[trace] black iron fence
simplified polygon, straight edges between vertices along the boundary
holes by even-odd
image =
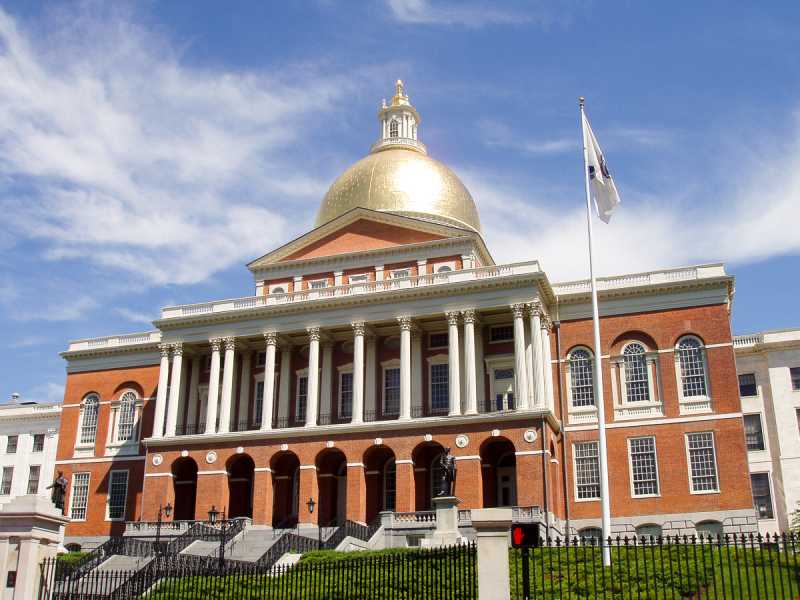
[[[796,599],[800,594],[800,560],[798,556],[798,538],[793,534],[763,536],[751,534],[716,536],[682,536],[617,538],[605,540],[546,540],[541,547],[528,550],[510,550],[512,600],[532,599],[605,598],[612,599],[743,599]],[[603,567],[603,550],[610,554],[610,566]],[[528,582],[524,581],[525,562],[527,562]]]
[[[126,600],[136,598],[156,600],[173,600],[193,598],[287,600],[372,599],[473,600],[477,598],[475,545],[461,545],[447,548],[407,550],[376,554],[352,553],[309,555],[294,566],[266,566],[256,563],[228,562],[222,569],[215,560],[175,556],[156,556],[140,571],[95,571],[79,576],[58,574],[54,561],[47,561],[42,566],[39,600]]]

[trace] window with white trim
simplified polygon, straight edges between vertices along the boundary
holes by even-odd
[[[269,293],[270,295],[274,295],[285,294],[286,292],[286,288],[284,284],[280,284],[276,285],[271,285],[269,288]]]
[[[654,496],[659,495],[659,485],[655,437],[649,437],[633,438],[628,439],[632,487],[632,493],[633,497]]]
[[[39,453],[44,451],[45,433],[33,434],[33,446],[32,451],[35,453]]]
[[[513,325],[502,325],[490,327],[490,334],[489,339],[490,343],[513,341],[514,337],[514,330]]]
[[[445,264],[437,266],[436,271],[438,273],[443,273],[452,272],[453,268],[448,264]]]
[[[82,521],[86,519],[89,487],[90,473],[86,472],[74,473],[71,484],[70,514],[71,520],[77,520]]]
[[[128,470],[114,470],[110,472],[109,481],[109,488],[107,500],[107,520],[124,520],[125,514],[125,507],[127,498],[128,480]]]
[[[591,406],[595,406],[594,391],[593,360],[590,352],[584,348],[579,348],[572,351],[569,356],[570,387],[572,406],[577,408]]]
[[[692,336],[687,336],[679,340],[677,346],[678,364],[679,364],[682,394],[683,398],[702,397],[707,397],[707,380],[705,350],[700,340]]]
[[[741,397],[748,397],[757,396],[757,392],[756,377],[754,373],[746,373],[738,375],[739,389],[739,393]]]
[[[99,397],[95,394],[89,394],[83,401],[81,407],[81,426],[79,432],[79,444],[94,444],[96,437],[96,432],[98,419],[99,401]]]
[[[5,466],[7,467],[3,467],[2,474],[2,479],[0,482],[0,495],[10,495],[12,486],[14,468],[10,466]]]
[[[747,414],[743,416],[746,443],[748,451],[763,451],[765,448],[761,416],[759,412],[752,414]]]
[[[408,278],[410,275],[410,269],[402,269],[392,270],[391,275],[392,279]]]
[[[383,372],[383,415],[399,415],[400,403],[400,367],[386,367]]]
[[[352,371],[348,372],[340,372],[339,381],[339,401],[338,416],[342,418],[352,418],[353,387],[353,375]]]
[[[29,475],[27,487],[27,494],[32,495],[38,494],[41,466],[37,465],[31,465],[29,468]]]
[[[121,397],[118,409],[117,424],[117,442],[124,442],[133,439],[136,413],[137,394],[130,390],[123,393]]]
[[[356,275],[352,275],[348,276],[348,281],[350,284],[365,283],[368,281],[368,274],[358,274]]]
[[[689,459],[689,473],[692,492],[719,492],[714,440],[713,432],[702,432],[700,433],[690,433],[686,435],[686,440]]]
[[[647,361],[645,355],[646,350],[643,345],[637,342],[634,342],[627,345],[623,351],[625,373],[626,393],[626,402],[645,402],[650,400],[649,387],[649,378]]]
[[[311,280],[309,283],[309,288],[312,289],[322,289],[326,287],[327,287],[327,280],[325,279],[319,279],[315,280]]]
[[[18,435],[9,435],[7,439],[7,443],[6,452],[8,454],[14,454],[17,452],[18,442]]]
[[[592,500],[600,498],[600,478],[598,441],[587,442],[575,443],[573,447],[574,453],[575,474],[576,482],[576,495],[578,500]]]
[[[437,414],[449,412],[449,363],[444,363],[436,363],[430,364],[429,383],[430,381],[430,406],[432,414]]]
[[[298,375],[295,412],[295,422],[304,422],[306,417],[306,413],[308,389],[308,375]]]
[[[758,519],[773,519],[774,516],[769,477],[769,473],[752,473],[750,476],[754,507],[756,511]]]

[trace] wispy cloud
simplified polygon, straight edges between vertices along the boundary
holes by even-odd
[[[13,349],[29,348],[41,345],[49,341],[47,337],[36,335],[30,335],[28,336],[24,336],[14,340],[7,347]]]
[[[122,317],[131,322],[145,324],[150,328],[155,317],[123,307],[118,307],[114,311]]]
[[[483,119],[478,122],[478,129],[484,144],[489,147],[500,148],[506,150],[512,150],[533,155],[544,155],[559,154],[564,152],[577,150],[580,146],[580,140],[578,135],[558,137],[547,139],[532,139],[522,132],[513,130],[506,124],[497,120]]]
[[[97,297],[83,290],[80,286],[61,278],[13,282],[9,279],[0,279],[0,311],[9,319],[20,322],[31,322],[35,321],[56,322],[74,321],[86,318],[90,312],[99,305]]]
[[[52,382],[45,382],[22,392],[21,393],[20,401],[33,401],[43,403],[59,403],[63,401],[64,393],[64,385]]]
[[[425,0],[386,0],[394,20],[407,24],[428,25],[459,26],[470,28],[479,28],[492,25],[519,25],[534,23],[545,26],[566,20],[565,6],[555,11],[544,3],[534,2],[527,3],[524,9],[509,8],[494,2],[438,1]]]

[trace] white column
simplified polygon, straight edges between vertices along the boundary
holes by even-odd
[[[335,286],[339,286],[343,285],[343,271],[335,271],[334,274],[334,284]]]
[[[229,432],[230,428],[231,413],[235,364],[235,338],[227,338],[224,340],[225,352],[222,391],[218,431],[221,433]]]
[[[475,348],[475,334],[474,330],[476,319],[475,311],[471,309],[463,311],[464,328],[465,374],[465,409],[464,414],[470,415],[477,414],[477,382]]]
[[[411,337],[412,321],[410,317],[399,317],[398,321],[400,324],[400,409],[399,420],[409,420],[411,417]]]
[[[205,433],[214,433],[216,430],[217,412],[219,397],[220,359],[220,349],[223,342],[221,339],[212,339],[210,342],[212,351],[206,411],[206,418]]]
[[[422,416],[423,412],[422,408],[424,395],[423,388],[422,334],[418,329],[412,330],[411,345],[411,365],[412,387],[412,415]]]
[[[275,366],[277,335],[273,332],[268,332],[263,335],[266,346],[264,374],[264,381],[262,401],[261,430],[270,430],[272,426],[273,403],[275,378]]]
[[[552,410],[554,409],[554,403],[552,367],[552,356],[550,340],[550,320],[545,316],[543,320],[542,337],[542,361],[544,369],[544,394],[545,396],[543,405]]]
[[[524,321],[523,322],[524,310],[524,304],[515,304],[511,306],[514,322],[515,375],[515,393],[517,400],[517,406],[521,409],[529,408],[526,371],[525,350]]]
[[[246,427],[250,427],[249,408],[249,401],[250,383],[252,379],[251,366],[251,349],[248,348],[242,351],[242,368],[239,385],[238,422],[246,422]]]
[[[167,402],[167,395],[169,382],[170,352],[170,346],[167,344],[160,344],[161,360],[155,410],[152,437],[157,438],[163,437],[164,425],[164,420]]]
[[[486,402],[485,382],[486,368],[484,360],[484,349],[482,327],[480,322],[476,321],[474,328],[475,332],[475,353],[476,375],[476,401],[478,413],[485,412]]]
[[[529,329],[526,324],[524,327],[525,343],[526,376],[527,384],[527,392],[531,408],[536,404],[534,400],[535,396],[533,388],[534,384],[533,371],[533,340]]]
[[[278,416],[279,422],[278,427],[286,427],[288,423],[290,404],[290,389],[292,376],[291,371],[292,348],[289,344],[282,341],[282,346],[280,372],[278,406]]]
[[[375,268],[375,278],[376,282],[379,281],[383,281],[384,279],[384,265],[376,265]]]
[[[459,332],[458,334],[459,312],[446,312],[448,324],[448,342],[449,346],[448,351],[449,377],[449,415],[457,415],[461,413],[460,398],[460,387],[461,389],[460,373]]]
[[[364,395],[365,415],[365,419],[372,418],[373,420],[377,410],[376,395],[377,350],[376,348],[377,342],[374,335],[368,335],[366,341],[365,373],[364,380],[364,386],[365,390]]]
[[[305,427],[317,426],[317,422],[319,399],[319,357],[320,335],[319,327],[312,327],[307,329],[309,336],[309,356],[308,369],[307,392],[306,420]]]
[[[167,416],[165,436],[170,437],[175,436],[179,405],[182,391],[182,344],[179,343],[172,346],[173,355],[170,387],[169,402]]]
[[[333,342],[327,341],[322,344],[322,361],[320,387],[320,406],[319,410],[320,414],[327,414],[330,420],[333,414],[332,397],[333,359]]]
[[[351,423],[363,423],[364,401],[364,344],[365,324],[361,322],[352,323],[354,338],[353,373],[352,408],[352,412]]]
[[[541,305],[537,300],[529,305],[529,321],[533,355],[532,358],[532,373],[533,381],[530,387],[533,391],[531,399],[531,405],[537,407],[543,407],[545,402],[544,363],[542,342],[541,319],[542,312]]]
[[[197,423],[197,417],[199,409],[199,398],[198,391],[200,370],[202,363],[202,355],[195,354],[192,358],[188,400],[187,405],[187,412],[186,429],[185,433],[198,433],[194,428]]]

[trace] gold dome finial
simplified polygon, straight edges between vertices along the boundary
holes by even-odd
[[[396,82],[396,93],[392,100],[392,105],[395,106],[405,105],[409,105],[409,101],[407,96],[404,91],[404,85],[402,80],[398,79]]]

